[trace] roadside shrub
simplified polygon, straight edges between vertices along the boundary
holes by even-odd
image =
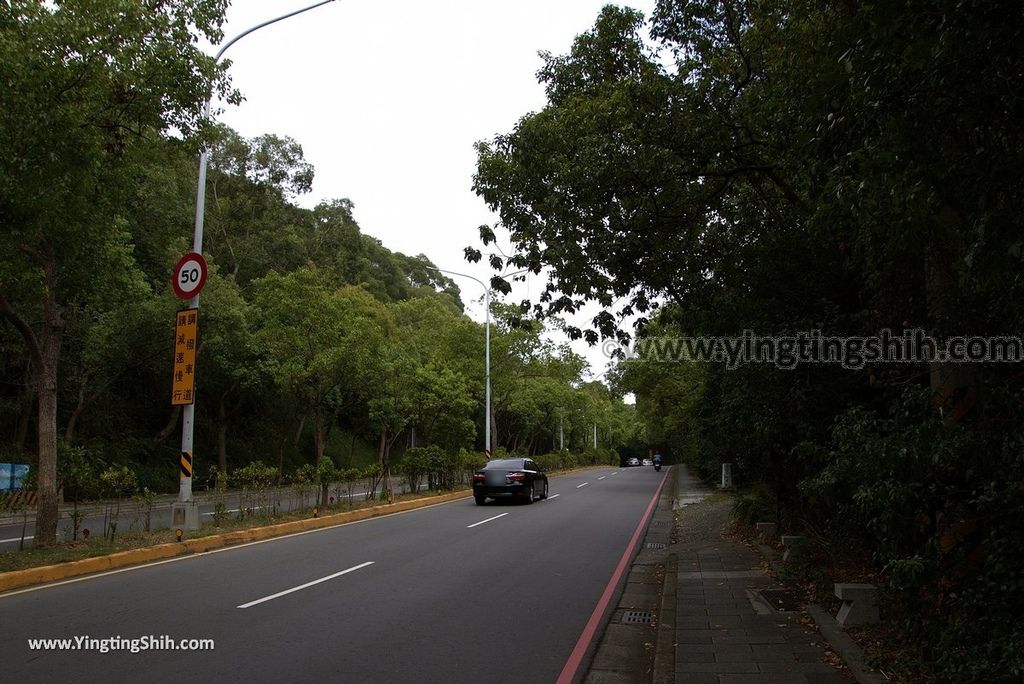
[[[535,457],[535,460],[544,471],[548,472],[557,470],[561,468],[561,455],[558,453],[548,453],[544,454],[541,454]]]
[[[339,478],[344,484],[347,494],[348,502],[351,504],[354,493],[354,487],[363,477],[363,471],[356,468],[348,468],[339,472]]]
[[[132,496],[138,489],[138,480],[134,472],[126,466],[112,466],[102,472],[99,477],[102,494],[107,498],[105,509],[105,533],[112,543],[115,539],[123,500],[127,496]]]
[[[559,461],[561,469],[572,469],[578,467],[580,464],[580,460],[578,454],[565,450],[559,453]]]
[[[428,449],[424,447],[413,447],[406,450],[401,460],[395,467],[396,473],[404,477],[409,490],[413,492],[417,491],[430,470],[430,459]]]
[[[761,483],[738,492],[733,504],[732,511],[732,517],[742,524],[751,526],[758,522],[777,521],[777,510],[774,492],[767,484]]]
[[[247,515],[253,515],[260,511],[265,511],[269,506],[269,489],[275,481],[278,473],[276,468],[268,466],[257,460],[242,468],[236,469],[232,478],[235,485],[239,490],[239,517],[243,518]]]
[[[461,447],[458,453],[458,460],[462,482],[471,482],[473,473],[483,464],[483,457],[478,453],[467,450]]]
[[[937,681],[953,683],[1020,681],[1024,678],[1024,625],[1018,607],[1024,604],[1024,464],[1024,435],[1020,421],[1005,417],[1000,430],[974,425],[948,426],[932,412],[929,392],[907,392],[882,415],[852,408],[837,420],[823,470],[800,483],[800,490],[835,538],[870,549],[893,589],[894,600],[887,613],[921,649],[921,661],[928,663]]]
[[[293,474],[291,478],[291,487],[294,497],[294,501],[293,510],[298,509],[305,509],[308,505],[310,496],[319,482],[319,475],[317,467],[313,464],[307,463],[299,467]]]

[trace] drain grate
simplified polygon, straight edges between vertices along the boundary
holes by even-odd
[[[622,619],[622,622],[628,624],[651,624],[653,620],[653,614],[649,611],[626,611]]]
[[[666,549],[666,543],[654,542],[650,542],[645,545],[649,549]]]

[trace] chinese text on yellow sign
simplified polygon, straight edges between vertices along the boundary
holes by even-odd
[[[194,403],[194,387],[197,334],[197,321],[198,309],[187,309],[178,313],[176,319],[175,348],[173,370],[172,405],[185,405]]]

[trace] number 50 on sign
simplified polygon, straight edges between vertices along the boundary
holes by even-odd
[[[175,268],[172,279],[172,286],[176,295],[183,299],[191,299],[198,296],[204,287],[207,277],[207,265],[202,255],[196,252],[189,252],[180,259]]]

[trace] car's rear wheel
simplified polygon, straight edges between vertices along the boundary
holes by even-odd
[[[475,501],[477,505],[484,505],[485,502],[487,497],[482,495],[474,495]]]
[[[534,500],[535,496],[534,484],[531,484],[528,490],[526,490],[525,495],[524,504],[532,504]]]

